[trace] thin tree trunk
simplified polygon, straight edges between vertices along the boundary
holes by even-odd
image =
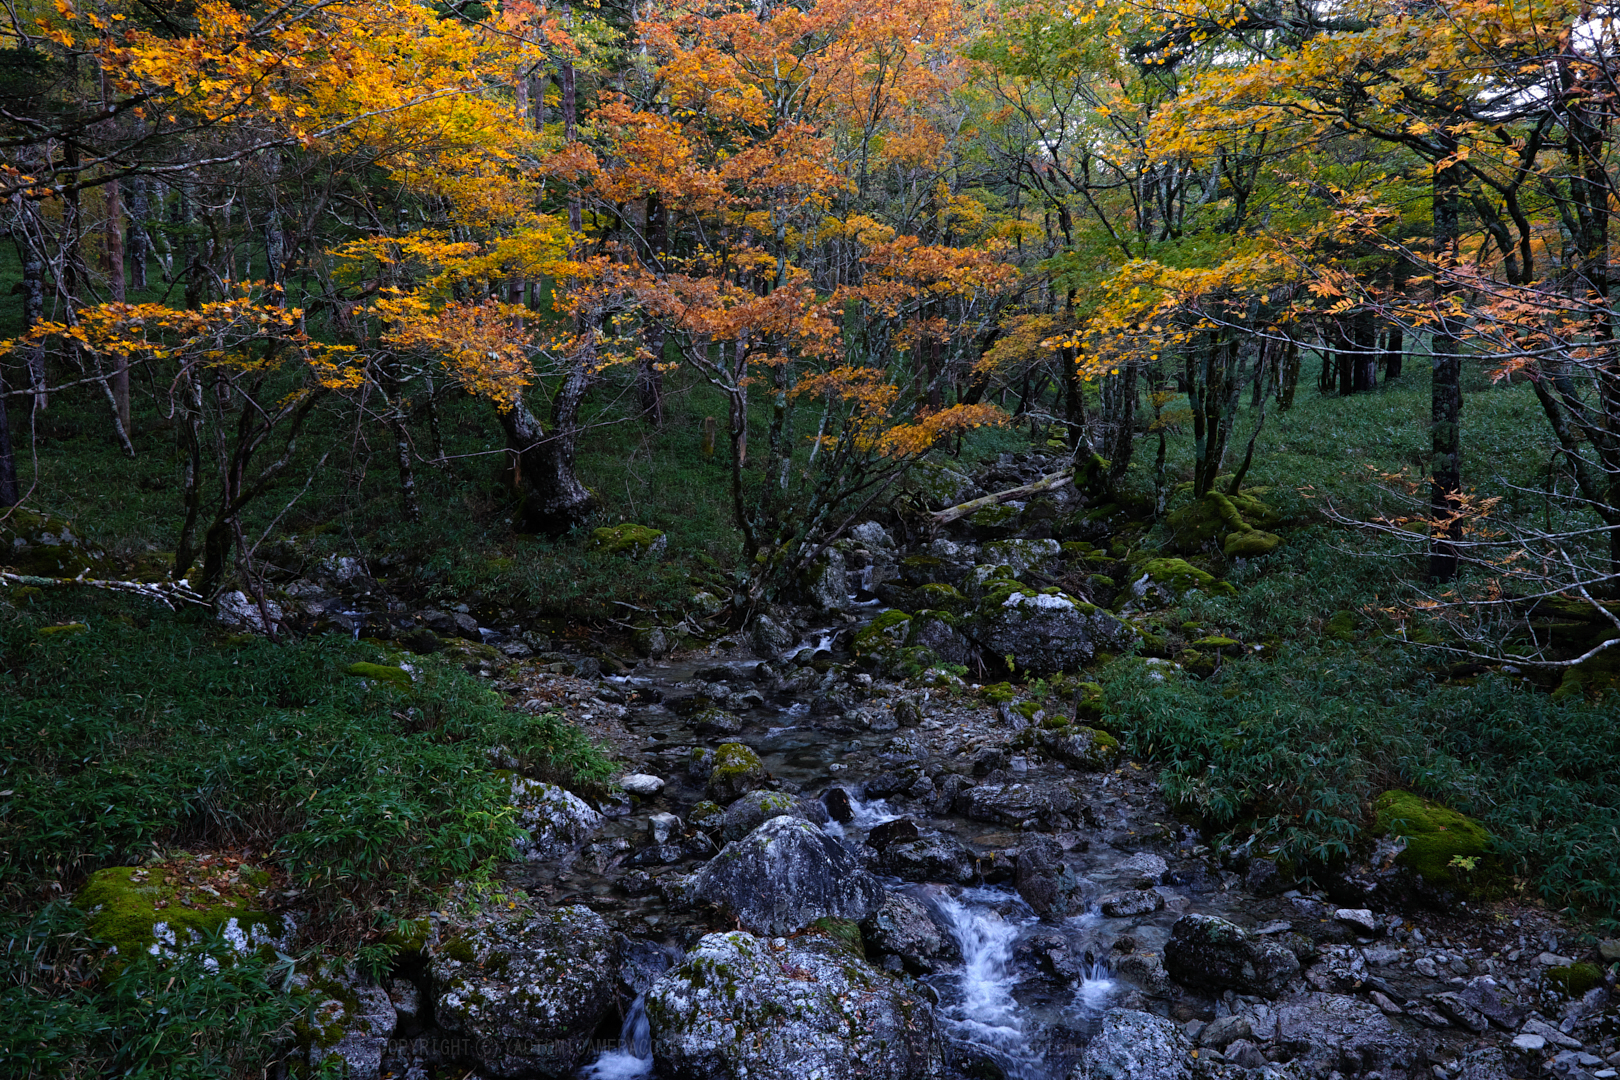
[[[23,284],[24,330],[31,329],[44,320],[44,261],[32,243],[25,240],[23,255]],[[49,403],[49,395],[43,343],[24,347],[23,353],[31,384],[34,411],[44,411]]]
[[[104,186],[106,205],[106,218],[104,234],[104,250],[110,297],[112,302],[121,304],[127,302],[122,202],[119,181],[112,181]],[[129,363],[127,355],[119,353],[115,360],[115,367],[110,381],[119,420],[126,432],[132,432]]]
[[[1429,561],[1429,580],[1438,583],[1451,582],[1458,571],[1459,559],[1455,543],[1460,537],[1460,522],[1451,519],[1459,509],[1460,479],[1460,355],[1461,327],[1458,320],[1446,314],[1452,287],[1446,279],[1458,260],[1460,175],[1456,166],[1433,171],[1433,239],[1435,303],[1440,314],[1432,338],[1433,366],[1431,400],[1431,451],[1432,455],[1431,514],[1436,523]],[[1454,139],[1446,138],[1448,153],[1455,153]]]

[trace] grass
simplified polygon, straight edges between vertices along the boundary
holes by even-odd
[[[504,782],[488,763],[491,746],[511,749],[528,772],[576,784],[604,780],[610,764],[578,732],[552,715],[530,716],[508,709],[496,695],[455,667],[417,658],[416,682],[407,690],[389,681],[344,676],[355,663],[393,663],[374,646],[329,636],[281,645],[226,635],[191,613],[172,614],[139,602],[92,594],[42,608],[5,609],[5,658],[10,678],[0,691],[0,781],[7,789],[0,818],[0,883],[15,900],[43,889],[71,892],[92,869],[139,859],[156,848],[246,846],[263,853],[301,886],[339,906],[367,909],[387,890],[404,902],[412,891],[470,871],[501,852],[514,835]],[[69,618],[89,625],[86,633],[41,635],[40,625]]]

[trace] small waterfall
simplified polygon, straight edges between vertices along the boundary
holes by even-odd
[[[649,1025],[644,1002],[645,995],[638,995],[627,1012],[621,1030],[620,1043],[617,1048],[603,1052],[595,1061],[578,1072],[579,1080],[639,1080],[652,1074],[653,1058]]]
[[[902,815],[894,811],[885,799],[863,800],[853,795],[848,795],[852,816],[848,824],[830,820],[822,826],[824,833],[842,840],[848,837],[848,830],[868,831],[878,825],[899,819]]]
[[[974,890],[968,890],[962,898],[940,897],[937,907],[951,927],[963,957],[962,967],[939,1012],[949,1036],[969,1049],[990,1058],[1010,1080],[1040,1080],[1046,1075],[1042,1061],[1031,1047],[1012,992],[1017,980],[1013,960],[1013,947],[1021,928],[988,906],[972,902]]]

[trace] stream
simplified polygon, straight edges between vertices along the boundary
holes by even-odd
[[[1125,861],[1148,845],[1125,842],[1135,835],[1160,837],[1154,848],[1174,858],[1176,849],[1163,841],[1167,816],[1145,779],[1110,774],[1083,774],[1011,760],[1018,779],[1078,780],[1092,790],[1094,808],[1078,831],[1057,833],[1065,867],[1078,883],[1079,913],[1043,922],[1008,882],[964,886],[883,878],[885,885],[920,899],[955,937],[962,962],[919,979],[933,992],[950,1074],[1038,1080],[1064,1076],[1107,1009],[1138,993],[1112,975],[1109,958],[1121,949],[1161,949],[1175,920],[1190,910],[1251,920],[1222,908],[1229,894],[1199,880],[1159,886],[1164,908],[1133,918],[1106,918],[1097,910],[1100,897],[1135,885]],[[526,867],[525,887],[537,888],[553,903],[583,902],[611,917],[627,934],[685,948],[714,927],[699,912],[671,909],[656,889],[624,887],[647,843],[649,816],[665,811],[684,818],[705,795],[702,781],[688,776],[685,764],[693,753],[731,740],[746,743],[760,756],[779,791],[814,799],[837,787],[849,795],[849,820],[827,823],[825,831],[858,850],[872,829],[903,816],[954,837],[979,854],[1002,855],[1016,849],[1025,835],[1016,828],[967,818],[953,811],[930,814],[914,803],[862,797],[885,751],[899,737],[949,744],[955,733],[948,722],[925,719],[919,731],[870,731],[839,715],[813,716],[810,702],[786,693],[762,694],[752,708],[737,710],[741,731],[699,735],[689,716],[670,708],[684,695],[713,690],[717,664],[713,661],[643,664],[632,674],[610,680],[629,704],[624,724],[646,747],[639,769],[665,779],[663,791],[606,820],[596,841],[569,867]],[[645,1011],[638,996],[625,1014],[617,1046],[580,1071],[581,1080],[637,1080],[655,1075]],[[733,693],[749,688],[749,662],[731,665]],[[811,635],[809,650],[829,648],[832,634]],[[677,867],[690,872],[698,860]]]

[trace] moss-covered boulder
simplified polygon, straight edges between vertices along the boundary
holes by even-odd
[[[978,649],[957,627],[957,618],[943,611],[921,610],[913,617],[906,645],[907,650],[925,650],[934,658],[934,662],[941,662],[961,667],[974,665],[978,659]]]
[[[1550,967],[1545,973],[1546,981],[1572,999],[1579,999],[1592,989],[1604,983],[1603,970],[1593,964],[1584,962],[1565,966]]]
[[[1118,765],[1122,751],[1118,739],[1105,731],[1077,724],[1071,724],[1038,731],[1036,742],[1048,756],[1073,769],[1084,771],[1105,771]]]
[[[1560,701],[1585,698],[1594,700],[1615,692],[1620,692],[1620,642],[1591,659],[1565,669],[1559,684],[1552,693],[1553,700]]]
[[[964,520],[973,538],[981,540],[990,540],[1012,538],[1019,532],[1021,524],[1021,509],[1010,503],[983,508]]]
[[[1488,897],[1505,893],[1509,882],[1503,860],[1492,852],[1492,837],[1481,822],[1410,792],[1394,790],[1381,794],[1375,802],[1375,835],[1401,839],[1405,845],[1395,861],[1418,875],[1428,885],[1438,889]]]
[[[855,635],[851,645],[852,650],[857,658],[874,658],[880,660],[904,645],[910,633],[912,616],[905,612],[891,609],[880,614],[869,624]]]
[[[170,955],[216,938],[235,953],[245,954],[267,945],[283,945],[287,927],[280,917],[267,913],[271,875],[262,869],[225,857],[180,857],[155,865],[111,867],[97,871],[74,898],[74,904],[88,913],[88,930],[126,956],[145,951],[158,955]]]
[[[609,553],[633,556],[662,555],[667,548],[667,538],[663,531],[646,526],[627,523],[618,525],[598,528],[592,532],[592,543],[595,548]]]
[[[1260,490],[1232,495],[1210,492],[1168,514],[1165,520],[1170,529],[1174,550],[1184,555],[1220,549],[1227,558],[1260,556],[1274,550],[1281,539],[1268,531],[1282,520],[1277,512],[1258,498]]]
[[[93,576],[107,576],[112,568],[107,565],[105,553],[88,545],[74,533],[71,524],[64,519],[12,506],[0,521],[0,564],[19,574],[53,578],[72,577],[87,571]]]
[[[744,794],[763,787],[768,777],[763,762],[751,748],[740,742],[726,742],[716,749],[713,769],[708,778],[707,791],[709,798],[722,806],[728,805]]]
[[[766,821],[741,838],[731,842],[692,876],[693,895],[733,915],[741,926],[755,933],[774,935],[793,933],[826,916],[859,920],[881,903],[883,890],[877,879],[863,869],[852,851],[814,824],[793,815],[779,815]]]
[[[971,606],[971,601],[955,587],[946,583],[929,583],[917,588],[913,594],[916,603],[922,608],[946,612],[952,615],[964,614]]]
[[[1236,595],[1236,588],[1229,583],[1219,580],[1212,574],[1180,558],[1163,557],[1151,559],[1141,565],[1136,572],[1137,579],[1131,592],[1138,597],[1159,602],[1175,602],[1191,590],[1222,596]]]
[[[983,563],[1011,568],[1011,576],[1020,578],[1030,570],[1042,570],[1061,556],[1063,547],[1056,539],[1014,539],[984,543],[979,554]]]
[[[913,986],[885,976],[864,962],[837,937],[819,932],[774,943],[736,931],[704,937],[682,962],[654,984],[646,1003],[656,1061],[667,1075],[684,1078],[745,1078],[756,1080],[923,1080],[942,1071],[931,1006]]]

